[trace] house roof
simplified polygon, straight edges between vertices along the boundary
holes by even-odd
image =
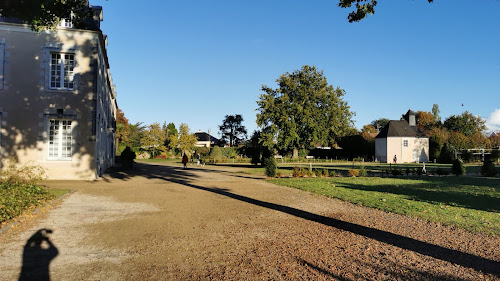
[[[220,140],[216,138],[205,132],[196,132],[195,135],[197,137],[198,141],[210,141],[212,143],[219,143],[220,141]]]
[[[381,131],[376,137],[376,138],[399,137],[426,137],[426,135],[422,132],[415,126],[410,126],[406,120],[391,120]]]

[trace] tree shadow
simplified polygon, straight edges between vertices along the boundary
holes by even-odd
[[[48,236],[53,231],[49,229],[40,229],[28,239],[24,247],[23,256],[23,262],[21,272],[19,277],[19,281],[37,280],[44,281],[50,280],[50,272],[49,267],[50,263],[59,253],[57,249],[50,240]]]
[[[469,192],[465,189],[462,190],[454,188],[450,188],[450,183],[457,186],[463,186],[467,185],[474,186],[485,186],[500,189],[500,179],[468,178],[452,179],[448,177],[444,178],[434,177],[424,177],[418,180],[425,181],[422,183],[408,184],[394,183],[396,184],[370,185],[351,183],[341,183],[339,186],[351,189],[389,193],[406,196],[412,199],[425,202],[436,203],[443,203],[448,205],[492,212],[500,212],[500,198],[484,194],[478,194]]]
[[[117,179],[128,180],[135,176],[140,176],[152,179],[159,179],[178,184],[188,187],[213,193],[254,205],[288,214],[300,218],[311,221],[376,240],[390,245],[411,251],[455,264],[481,271],[487,274],[493,274],[500,277],[500,262],[456,250],[450,249],[437,245],[385,231],[348,222],[316,214],[291,207],[264,201],[233,193],[225,189],[206,187],[191,183],[192,180],[199,177],[188,170],[183,170],[180,166],[176,167],[159,165],[150,165],[141,163],[128,173],[125,173]],[[206,172],[222,172],[204,169],[200,169]]]

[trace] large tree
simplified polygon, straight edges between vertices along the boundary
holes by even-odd
[[[190,153],[194,148],[197,141],[197,140],[196,136],[192,133],[191,133],[189,128],[187,124],[183,123],[179,126],[179,134],[177,135],[172,135],[168,138],[170,139],[170,143],[169,144],[171,148],[175,148],[179,149],[183,153]]]
[[[149,125],[148,129],[144,131],[143,136],[141,139],[141,143],[142,147],[150,151],[151,151],[153,157],[155,157],[159,151],[165,151],[164,143],[166,136],[165,132],[160,125],[160,124],[156,122],[150,125]]]
[[[348,15],[348,18],[349,22],[356,22],[361,20],[367,16],[369,13],[370,15],[375,13],[375,7],[377,4],[377,0],[339,0],[339,2],[338,6],[342,8],[349,8],[354,4],[355,4],[356,10],[352,12]],[[432,0],[426,0],[430,3],[434,1]]]
[[[222,125],[219,126],[219,130],[221,134],[221,139],[227,143],[232,147],[237,145],[247,137],[247,132],[246,128],[242,124],[243,120],[242,115],[237,114],[235,115],[226,115],[223,121]]]
[[[123,111],[120,109],[117,110],[116,127],[116,137],[119,143],[123,143],[128,141],[128,138],[130,134],[130,130],[128,120],[125,116]]]
[[[371,123],[371,125],[375,128],[380,131],[381,129],[387,125],[390,121],[389,119],[385,118],[378,118],[380,119],[373,120]]]
[[[469,112],[465,111],[460,115],[453,115],[449,117],[444,121],[443,126],[449,130],[449,131],[460,132],[466,136],[471,136],[478,132],[486,131],[485,120],[478,116],[475,116]]]
[[[262,134],[265,146],[272,147],[276,141],[277,148],[289,151],[293,150],[295,158],[299,148],[311,149],[318,145],[333,145],[336,137],[341,136],[350,130],[353,124],[351,119],[354,113],[343,99],[346,91],[329,85],[322,71],[318,71],[316,67],[305,65],[299,70],[281,75],[277,80],[278,88],[274,89],[263,85],[261,89],[264,93],[257,102],[258,106],[257,125],[262,128]]]
[[[135,148],[139,148],[141,145],[141,140],[143,136],[146,127],[142,122],[138,122],[134,124],[129,124],[130,134],[129,134],[127,143],[130,147]]]
[[[71,19],[73,23],[76,27],[82,27],[85,21],[93,15],[88,5],[88,0],[0,0],[0,15],[19,19],[31,25],[32,29],[39,32],[44,29],[55,28],[62,19]]]

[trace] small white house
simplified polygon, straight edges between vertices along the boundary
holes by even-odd
[[[394,157],[396,157],[398,163],[408,163],[429,162],[429,137],[428,137],[416,127],[415,117],[415,113],[410,110],[405,114],[405,120],[391,120],[380,132],[375,139],[375,156],[380,162],[387,163],[394,162]]]

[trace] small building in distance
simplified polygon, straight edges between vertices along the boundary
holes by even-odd
[[[395,155],[398,163],[408,163],[429,162],[429,138],[421,131],[416,126],[415,113],[410,110],[404,115],[404,120],[391,120],[380,132],[375,139],[375,155],[376,159],[383,163],[392,163]]]
[[[39,165],[44,168],[49,179],[73,179],[91,180],[98,177],[115,162],[115,137],[117,105],[115,87],[111,76],[107,52],[107,38],[100,29],[102,19],[102,7],[92,6],[86,3],[93,16],[87,20],[83,26],[75,27],[70,20],[63,20],[60,26],[53,30],[45,30],[39,33],[31,30],[30,26],[16,19],[0,17],[0,163],[4,168],[7,160],[11,159],[18,165]]]
[[[198,131],[200,132],[196,132],[195,135],[198,140],[195,145],[195,146],[200,147],[207,147],[209,148],[215,146],[219,146],[220,142],[221,143],[219,139],[216,138],[205,132]]]

